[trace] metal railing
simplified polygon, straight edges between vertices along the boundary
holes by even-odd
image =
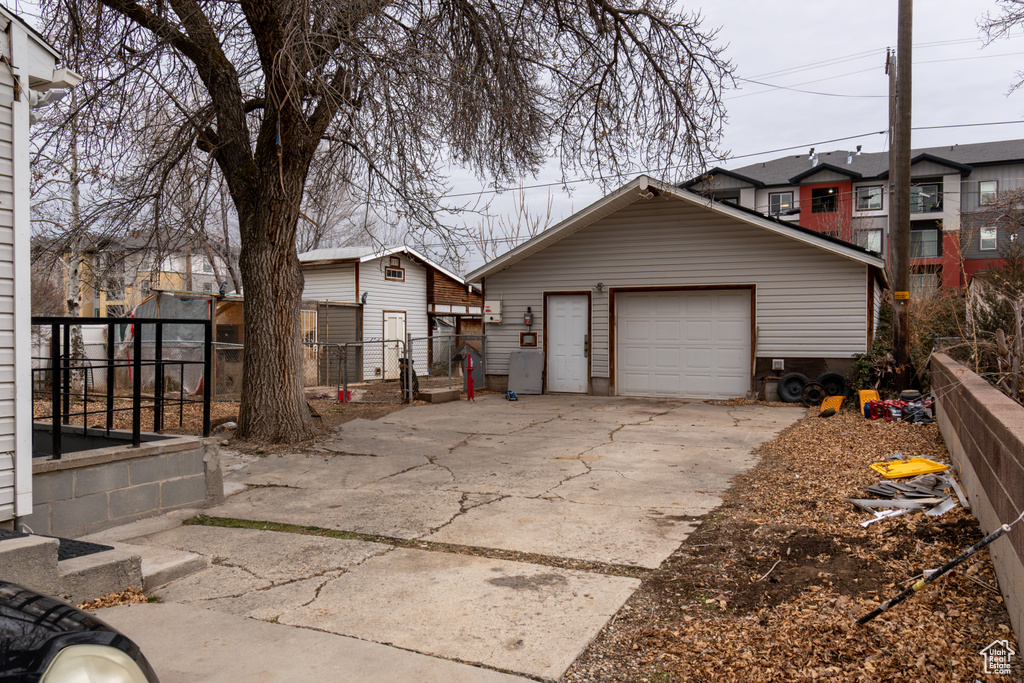
[[[105,415],[105,431],[108,436],[114,429],[114,413],[131,411],[132,447],[140,447],[144,402],[152,412],[153,432],[164,430],[165,408],[177,407],[181,426],[185,404],[202,403],[203,436],[209,436],[212,357],[212,326],[209,320],[142,318],[103,318],[33,317],[32,322],[37,348],[45,347],[44,338],[48,330],[49,354],[33,356],[33,404],[37,397],[49,399],[50,413],[34,416],[51,422],[51,454],[54,459],[61,459],[63,428],[70,425],[73,417],[81,417],[83,433],[89,434],[89,416]],[[164,353],[181,343],[164,339],[164,328],[171,325],[203,326],[202,360],[183,358],[166,358]],[[105,357],[97,358],[74,352],[72,346],[72,328],[106,327]],[[192,395],[201,392],[202,399],[186,398],[186,369],[201,366],[201,382]],[[96,381],[96,373],[101,371],[103,394],[98,397],[106,406],[99,410],[90,410],[89,405],[97,399],[100,382]],[[177,371],[177,396],[167,394],[175,371]],[[81,410],[72,410],[72,398],[81,402]],[[130,396],[120,393],[130,384]],[[131,401],[130,406],[120,407],[118,402]],[[144,338],[151,333],[152,340]]]

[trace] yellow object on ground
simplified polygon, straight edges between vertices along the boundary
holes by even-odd
[[[869,467],[888,479],[892,479],[917,476],[924,474],[948,470],[949,466],[924,458],[913,458],[903,461],[898,460],[873,464]]]
[[[820,407],[820,413],[823,413],[829,410],[834,414],[839,411],[845,399],[845,396],[828,396],[822,403]]]
[[[864,406],[868,401],[879,400],[879,393],[875,390],[861,390],[858,392],[859,400],[859,408],[862,415],[863,413]]]

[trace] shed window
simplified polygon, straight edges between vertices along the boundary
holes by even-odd
[[[980,230],[980,250],[993,250],[997,249],[997,227],[982,227]]]
[[[828,188],[816,188],[811,190],[812,208],[812,213],[824,213],[835,212],[837,209],[838,187],[830,187]]]
[[[391,266],[385,268],[385,280],[404,281],[405,277],[405,269]]]

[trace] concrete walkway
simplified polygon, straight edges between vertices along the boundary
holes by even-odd
[[[480,664],[478,680],[493,680],[491,668],[556,681],[638,586],[637,568],[657,568],[720,500],[732,477],[753,465],[751,450],[803,415],[801,410],[752,406],[729,407],[693,402],[534,395],[511,403],[491,394],[478,401],[411,407],[376,421],[349,422],[316,453],[273,456],[232,465],[225,485],[240,492],[206,513],[210,516],[308,526],[373,535],[372,539],[329,538],[253,528],[177,527],[131,539],[131,543],[191,552],[209,558],[209,569],[172,583],[157,592],[167,604],[126,609],[125,631],[144,645],[158,622],[139,615],[160,610],[185,610],[199,630],[188,637],[239,637],[242,648],[249,629],[294,628],[286,633],[361,639],[449,660]],[[586,561],[587,572],[556,567],[535,555]],[[415,675],[408,680],[464,680],[447,673]],[[480,549],[472,554],[442,551],[434,542]],[[179,635],[183,654],[196,644]],[[291,680],[325,680],[292,672]],[[398,548],[390,538],[416,542]],[[214,680],[193,669],[194,680]]]

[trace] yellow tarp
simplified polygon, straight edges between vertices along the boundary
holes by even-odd
[[[949,469],[949,466],[924,458],[913,458],[903,461],[899,460],[873,464],[869,467],[887,479],[893,479],[917,476],[924,474],[944,471]]]

